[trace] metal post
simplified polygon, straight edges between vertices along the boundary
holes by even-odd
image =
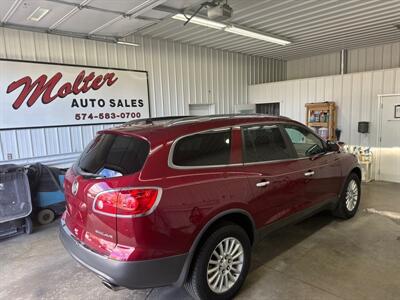
[[[347,49],[342,49],[340,53],[340,75],[347,74],[348,57],[348,53]]]

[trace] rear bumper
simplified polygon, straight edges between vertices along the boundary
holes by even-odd
[[[187,254],[180,255],[163,258],[142,261],[126,262],[114,260],[98,254],[86,248],[74,238],[69,230],[63,221],[61,221],[60,232],[60,239],[64,246],[71,256],[84,266],[95,273],[104,280],[108,281],[114,285],[125,287],[129,289],[139,289],[171,285],[177,282],[182,271],[187,255]]]

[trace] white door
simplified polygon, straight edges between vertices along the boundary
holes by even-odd
[[[379,145],[380,143],[379,155],[378,176],[379,180],[395,182],[400,182],[400,95],[398,96],[385,96],[381,97],[380,126]]]
[[[254,114],[256,110],[254,104],[238,104],[236,105],[235,106],[235,113],[240,114]]]
[[[189,104],[189,115],[196,116],[204,116],[211,115],[215,114],[215,105],[213,104]]]

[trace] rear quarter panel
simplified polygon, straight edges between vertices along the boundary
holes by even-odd
[[[247,179],[239,176],[233,180],[226,175],[228,170],[233,167],[182,169],[176,169],[169,167],[167,161],[171,143],[153,148],[135,185],[140,186],[156,186],[162,188],[162,197],[156,210],[149,216],[133,219],[118,219],[118,244],[135,247],[135,255],[129,259],[146,259],[169,256],[185,253],[189,251],[193,242],[207,222],[220,213],[230,209],[240,209],[248,211],[249,207],[245,200],[250,198]]]

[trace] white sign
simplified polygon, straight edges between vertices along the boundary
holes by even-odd
[[[88,67],[0,60],[0,129],[43,127],[126,122],[133,119],[149,118],[149,100],[147,80],[147,73],[143,71],[136,71]]]

